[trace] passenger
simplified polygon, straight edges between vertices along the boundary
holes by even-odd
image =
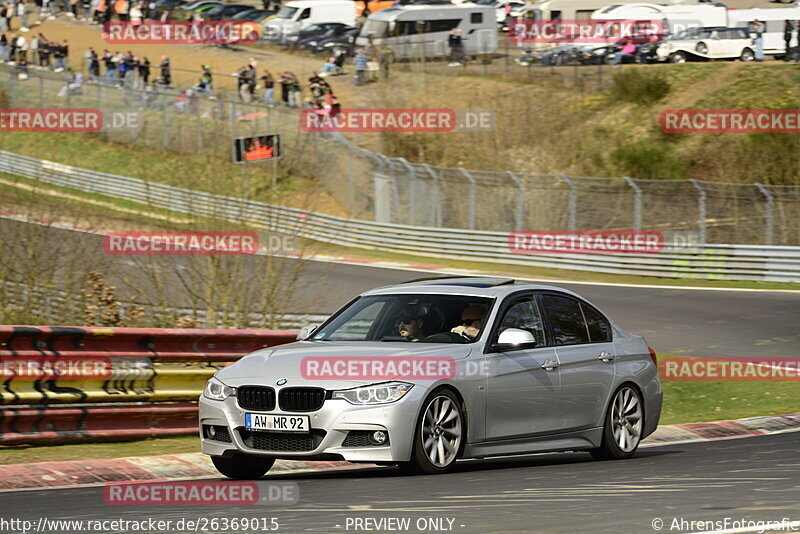
[[[471,341],[475,340],[480,332],[486,315],[486,309],[483,305],[475,304],[471,304],[464,309],[461,314],[461,320],[459,325],[451,329],[451,332],[461,335]]]
[[[409,316],[403,316],[398,322],[398,333],[408,341],[417,342],[423,337],[423,319]]]

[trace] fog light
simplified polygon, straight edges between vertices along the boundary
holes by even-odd
[[[214,439],[216,435],[216,430],[215,426],[211,425],[209,427],[208,425],[207,433],[209,438]]]
[[[387,439],[386,433],[382,431],[375,431],[370,437],[370,441],[377,445],[381,445],[385,443]]]

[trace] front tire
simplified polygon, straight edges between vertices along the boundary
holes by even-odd
[[[640,443],[643,425],[643,403],[640,393],[631,385],[627,384],[620,387],[613,396],[606,413],[601,447],[590,450],[591,455],[596,459],[606,460],[613,459],[626,459],[634,455]]]
[[[275,462],[274,458],[264,458],[251,456],[238,455],[230,457],[211,456],[211,459],[216,469],[223,475],[229,478],[237,480],[250,480],[259,479],[269,471]]]
[[[682,52],[674,52],[669,58],[670,63],[681,64],[686,63],[687,59],[686,53]]]
[[[464,412],[461,403],[453,392],[447,389],[441,389],[433,392],[425,401],[416,425],[412,453],[410,462],[399,464],[400,470],[408,474],[440,474],[450,471],[453,467],[463,448],[465,424]]]
[[[742,52],[740,57],[741,61],[747,62],[754,61],[755,58],[754,53],[750,48],[745,48]]]

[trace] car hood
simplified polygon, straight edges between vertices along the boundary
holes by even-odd
[[[215,376],[229,386],[237,387],[243,385],[267,385],[274,386],[279,379],[287,379],[289,385],[312,385],[324,387],[328,389],[340,389],[390,380],[389,376],[378,379],[335,379],[303,378],[302,363],[304,358],[320,357],[359,358],[395,358],[399,357],[416,358],[428,357],[449,358],[456,360],[466,358],[474,348],[475,344],[444,344],[385,342],[325,342],[303,341],[261,350],[250,354],[219,371]]]

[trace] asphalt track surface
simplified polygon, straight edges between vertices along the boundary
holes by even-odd
[[[672,523],[677,521],[779,521],[784,518],[800,519],[800,463],[797,446],[799,434],[795,432],[740,439],[641,448],[631,460],[597,462],[585,453],[558,453],[462,462],[452,474],[422,477],[402,476],[392,467],[307,473],[268,477],[261,484],[296,483],[298,501],[294,505],[214,506],[107,506],[100,487],[0,493],[2,517],[37,521],[41,519],[153,519],[275,517],[281,533],[398,532],[405,534],[567,532],[654,533],[653,522],[663,521],[662,532],[680,533],[714,530]],[[354,519],[411,518],[410,529],[399,531],[377,528],[359,528]],[[416,521],[433,519],[453,519],[451,528],[429,527],[417,528]]]

